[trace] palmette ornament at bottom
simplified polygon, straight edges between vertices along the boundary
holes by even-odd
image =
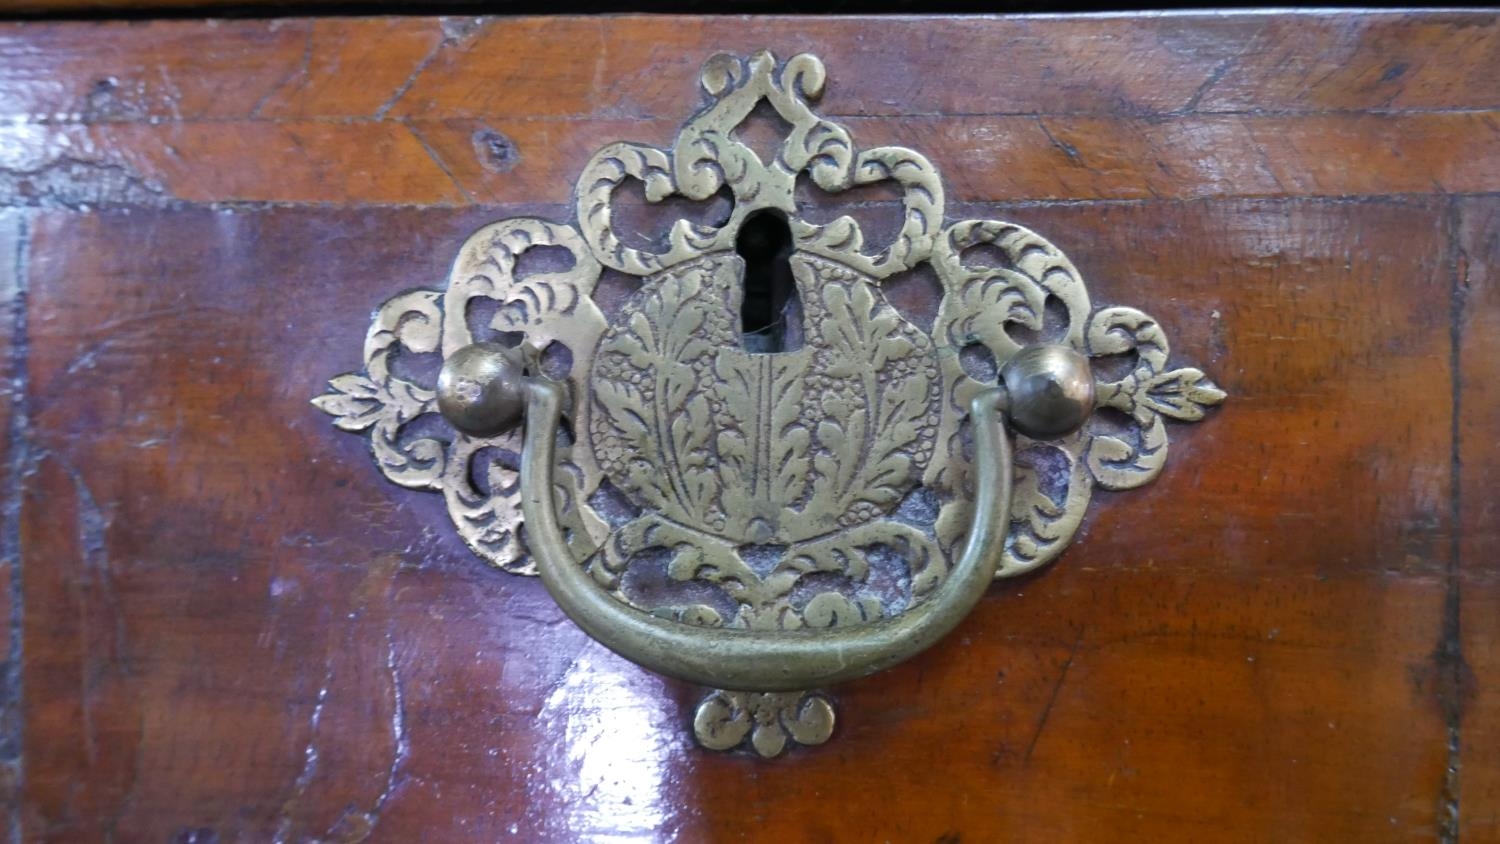
[[[699,743],[706,748],[720,751],[734,749],[747,741],[758,755],[769,758],[780,755],[790,743],[805,746],[816,746],[831,738],[835,724],[835,709],[827,697],[813,692],[764,693],[715,690],[697,706],[693,723],[694,734]]]

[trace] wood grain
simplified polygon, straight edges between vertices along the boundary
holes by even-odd
[[[0,27],[0,196],[21,204],[311,203],[421,205],[567,201],[577,172],[603,136],[663,143],[698,99],[694,81],[701,61],[716,51],[818,50],[835,74],[822,106],[874,141],[903,139],[946,163],[954,199],[1140,199],[1486,193],[1500,190],[1500,136],[1493,79],[1500,74],[1500,36],[1493,15],[1198,15],[1128,18],[882,20],[859,39],[847,37],[852,21],[767,19],[750,28],[733,19],[592,18],[315,21]],[[478,139],[486,133],[504,138],[508,152],[499,163]],[[1006,73],[990,72],[1001,55]]]
[[[19,841],[973,840],[1500,841],[1497,661],[1500,299],[1490,265],[1500,261],[1499,15],[1378,13],[1019,19],[383,19],[8,27],[0,38],[0,199],[10,206],[0,238],[26,256],[4,302],[24,304],[18,466],[5,488],[18,520],[24,602]],[[662,143],[696,102],[696,68],[709,53],[761,47],[819,52],[832,76],[823,104],[865,143],[902,143],[923,150],[946,175],[953,216],[999,216],[1035,228],[1068,250],[1099,304],[1143,305],[1169,329],[1174,355],[1207,369],[1231,398],[1203,424],[1175,428],[1167,471],[1144,490],[1097,496],[1078,541],[1053,568],[994,590],[950,642],[899,669],[837,690],[841,720],[833,742],[771,762],[697,750],[686,724],[696,691],[650,676],[594,645],[555,609],[537,582],[486,569],[451,532],[440,500],[383,482],[362,445],[307,403],[329,377],[356,367],[370,308],[404,288],[439,285],[458,242],[481,223],[520,213],[565,219],[574,178],[596,146],[621,136]],[[888,197],[869,195],[858,214],[889,219]]]

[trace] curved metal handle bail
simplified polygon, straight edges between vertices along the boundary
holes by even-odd
[[[1012,450],[1005,430],[1006,388],[996,386],[977,395],[971,404],[975,444],[975,518],[960,557],[946,578],[925,601],[900,615],[870,624],[838,628],[761,631],[701,627],[655,616],[625,604],[605,592],[569,553],[553,504],[555,443],[563,397],[562,388],[556,383],[532,379],[526,383],[526,427],[521,462],[521,495],[528,542],[544,585],[564,612],[592,637],[624,657],[653,671],[700,685],[730,690],[774,692],[815,688],[872,674],[912,657],[943,638],[973,609],[993,580],[1009,526],[1012,497]]]

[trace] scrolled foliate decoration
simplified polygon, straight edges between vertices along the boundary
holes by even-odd
[[[945,220],[942,179],[925,156],[904,147],[859,148],[848,130],[811,110],[827,82],[822,61],[804,53],[781,64],[765,51],[746,58],[714,56],[699,77],[708,100],[667,149],[623,141],[601,147],[578,178],[574,220],[508,219],[483,228],[464,243],[444,288],[398,294],[380,309],[366,339],[363,372],[339,375],[314,403],[346,431],[368,431],[378,469],[396,484],[443,493],[457,530],[477,555],[510,573],[534,574],[524,540],[518,477],[520,430],[485,438],[463,434],[440,422],[433,385],[412,362],[487,339],[517,343],[531,373],[567,382],[572,397],[555,498],[576,557],[620,601],[693,624],[761,630],[856,625],[900,614],[942,583],[972,518],[965,408],[1022,347],[1015,334],[1043,335],[1091,359],[1134,360],[1123,377],[1095,372],[1097,404],[1118,412],[1113,423],[1096,417],[1068,436],[1043,442],[1016,435],[1018,462],[1009,534],[997,578],[1033,571],[1056,558],[1077,531],[1095,486],[1129,490],[1162,472],[1169,446],[1165,420],[1195,421],[1226,396],[1196,368],[1172,368],[1162,326],[1133,307],[1093,308],[1079,271],[1055,245],[1024,227],[1000,220]],[[834,728],[830,701],[815,693],[716,692],[700,707],[694,729],[704,745],[722,750],[746,742],[763,755],[777,755],[788,743],[821,744]],[[795,297],[782,315],[798,342],[771,355],[747,348],[739,317],[746,290],[736,241],[748,219],[775,214],[789,232]],[[893,237],[875,244],[849,215],[820,224],[805,217],[795,198],[799,178],[834,196],[858,186],[889,182],[900,194],[901,218]],[[717,223],[678,220],[653,244],[620,230],[615,191],[631,179],[642,184],[647,201],[705,200],[728,192],[733,209]],[[931,331],[916,327],[884,298],[882,282],[925,262],[941,283],[942,299]],[[758,107],[769,107],[786,125],[779,145],[764,158],[736,134]],[[591,297],[604,268],[638,277],[642,285],[609,320]],[[566,259],[527,273],[522,256],[540,246]],[[988,359],[989,371],[964,364]]]

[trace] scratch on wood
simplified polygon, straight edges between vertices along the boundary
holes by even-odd
[[[401,784],[401,770],[411,752],[407,733],[404,692],[397,664],[395,645],[391,631],[386,632],[386,668],[390,685],[392,710],[390,725],[392,755],[382,790],[367,810],[351,803],[319,840],[339,844],[361,844],[372,836],[389,801]]]
[[[1241,48],[1234,54],[1216,64],[1184,105],[1173,113],[1186,114],[1198,112],[1201,101],[1245,56],[1262,47],[1261,36],[1268,24],[1263,24],[1256,31],[1245,37]],[[1258,113],[1259,109],[1251,111]]]
[[[356,844],[369,840],[387,807],[404,784],[404,769],[411,754],[405,688],[401,674],[395,634],[389,627],[385,630],[383,667],[388,686],[390,713],[384,721],[390,744],[389,762],[385,764],[381,790],[367,801],[363,798],[349,801],[327,827],[315,816],[328,787],[337,791],[341,772],[338,764],[327,769],[323,757],[339,762],[346,748],[351,708],[369,711],[360,701],[351,701],[345,693],[350,688],[369,688],[356,677],[378,663],[361,660],[356,666],[342,660],[345,655],[362,651],[356,640],[364,635],[359,624],[354,621],[329,643],[323,676],[306,728],[307,735],[299,771],[279,809],[274,844],[289,844],[311,833],[311,840],[341,844]],[[389,596],[380,590],[389,584],[400,556],[384,555],[372,565],[360,567],[365,574],[354,595],[358,609],[349,615],[352,621],[370,607],[384,604]]]
[[[76,531],[83,569],[80,573],[88,588],[80,594],[79,613],[80,637],[87,644],[80,680],[84,745],[87,758],[92,765],[98,759],[98,741],[93,716],[93,701],[102,677],[95,660],[103,660],[106,665],[119,662],[124,640],[124,620],[117,603],[109,564],[106,536],[107,520],[78,468],[55,455],[48,455],[57,462],[73,484],[77,510]],[[94,626],[102,618],[108,645],[103,654],[92,650]],[[90,595],[99,596],[102,612],[95,614]]]
[[[1287,189],[1280,176],[1265,145],[1252,128],[1242,124],[1251,139],[1251,145],[1257,157],[1256,170],[1270,178],[1277,190],[1287,194]]]
[[[1083,163],[1081,155],[1076,147],[1061,140],[1053,134],[1042,116],[1038,115],[1035,120],[1051,144],[1065,154],[1072,163],[1082,165]]]
[[[392,702],[391,731],[394,748],[385,786],[375,802],[370,813],[370,827],[372,831],[387,803],[400,783],[400,771],[410,754],[411,747],[406,725],[406,711],[403,685],[398,668],[394,639],[389,629],[386,634],[387,652],[386,664],[392,691]]]
[[[1205,79],[1181,109],[1181,113],[1191,113],[1196,111],[1201,100],[1213,87],[1219,83],[1233,66],[1238,62],[1240,55],[1235,55],[1221,61],[1213,68]]]
[[[287,85],[298,78],[305,79],[309,76],[314,48],[315,22],[307,21],[304,49],[303,54],[298,66],[291,71],[274,85],[254,104],[248,115],[252,119],[257,118],[263,107],[278,93]]]
[[[304,749],[303,765],[293,785],[293,792],[283,804],[275,840],[275,844],[287,844],[293,821],[293,809],[307,791],[317,770],[319,755],[317,743],[320,723],[334,674],[333,661],[331,655],[327,660],[325,672],[308,724],[308,740]]]
[[[467,190],[426,139],[409,120],[403,120],[402,123],[422,147],[433,163],[440,171],[444,173],[460,194],[468,203],[472,204],[476,202],[475,197]]]
[[[1043,732],[1075,658],[1083,636],[1083,631],[1081,627],[1071,647],[1034,732],[1029,742],[1023,758],[1023,765],[1029,762]]]
[[[440,23],[443,37],[417,64],[407,78],[375,112],[373,116],[374,120],[383,120],[389,112],[409,91],[424,72],[437,58],[445,48],[470,36],[474,30],[467,28],[452,28]]]
[[[392,712],[390,722],[392,753],[382,790],[367,811],[354,804],[349,805],[320,840],[342,844],[360,844],[372,836],[389,801],[401,784],[401,770],[410,753],[410,744],[407,732],[404,691],[397,663],[394,637],[388,629],[386,635],[386,669],[390,686]]]

